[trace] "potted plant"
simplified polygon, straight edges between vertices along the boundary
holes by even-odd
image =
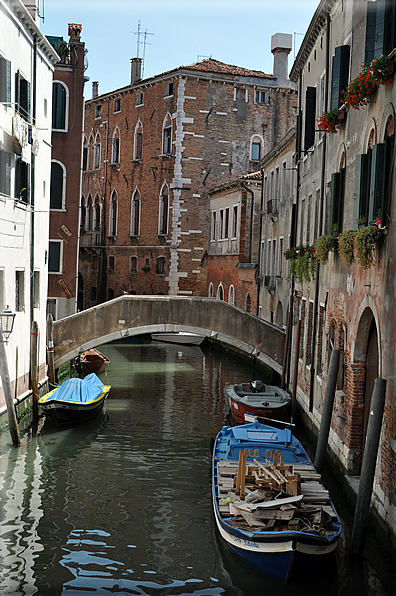
[[[290,273],[297,278],[300,284],[303,285],[304,281],[310,281],[315,279],[316,264],[315,253],[315,248],[311,245],[305,245],[301,244],[295,248],[290,249],[284,252],[285,259],[290,261]]]
[[[391,83],[390,79],[393,69],[389,68],[389,60],[387,56],[381,56],[378,58],[374,58],[369,64],[362,65],[362,69],[357,78],[350,82],[344,92],[344,100],[346,104],[354,109],[359,109],[360,106],[366,106],[372,93],[381,85],[387,85]]]
[[[354,239],[356,232],[355,230],[347,230],[340,233],[338,239],[338,251],[342,259],[348,268],[354,261],[354,250],[355,248],[354,243]]]
[[[64,40],[63,40],[57,44],[55,48],[56,51],[61,58],[62,63],[63,62],[64,64],[69,56],[70,52],[68,43]]]
[[[322,235],[316,239],[315,246],[315,255],[319,262],[322,264],[326,263],[328,259],[328,255],[330,251],[334,251],[337,247],[337,240],[334,236],[330,235]]]
[[[318,120],[318,127],[320,131],[326,132],[332,134],[336,134],[340,126],[340,121],[341,119],[340,114],[344,114],[344,112],[341,112],[338,108],[334,108],[331,112],[324,112]]]
[[[375,246],[383,235],[380,227],[381,223],[381,220],[376,220],[378,221],[367,226],[360,227],[355,233],[354,240],[357,260],[364,270],[375,264]]]

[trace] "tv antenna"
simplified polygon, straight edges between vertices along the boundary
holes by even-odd
[[[304,36],[306,34],[302,33],[294,32],[293,36],[294,36],[293,44],[294,46],[294,59],[295,61],[296,53],[296,35]]]
[[[139,45],[143,45],[142,67],[142,77],[143,79],[145,57],[146,45],[153,45],[147,42],[147,36],[150,35],[156,35],[153,33],[149,33],[146,28],[145,33],[142,33],[141,28],[141,22],[139,19],[138,24],[137,32],[134,32],[135,35],[137,35],[137,58],[139,58]],[[142,42],[141,40],[141,35],[143,38]]]

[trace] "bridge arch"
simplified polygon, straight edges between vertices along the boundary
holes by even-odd
[[[54,322],[54,355],[56,368],[86,350],[101,344],[141,334],[168,331],[188,331],[201,334],[239,350],[255,358],[281,374],[285,340],[285,332],[274,325],[221,300],[211,298],[168,296],[134,296],[128,295],[116,298],[94,307]]]

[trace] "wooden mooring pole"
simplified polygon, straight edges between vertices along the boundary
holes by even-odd
[[[292,399],[291,404],[292,408],[292,412],[291,421],[293,422],[295,416],[296,406],[296,398],[297,388],[298,372],[299,350],[300,339],[301,329],[301,320],[297,320],[296,337],[295,349],[294,370],[293,378]]]
[[[352,533],[351,548],[352,555],[363,555],[365,539],[368,523],[374,477],[384,409],[386,389],[386,379],[377,378],[375,382],[370,406],[370,410],[365,443],[359,487]]]
[[[5,348],[5,341],[0,327],[0,374],[6,403],[10,433],[12,442],[14,446],[18,446],[20,443],[20,438],[12,394],[8,365],[7,356]]]
[[[340,351],[336,349],[333,349],[331,354],[327,381],[324,400],[323,404],[319,434],[315,457],[314,466],[319,474],[323,473],[331,421],[338,374]]]
[[[47,352],[47,360],[49,380],[51,385],[55,386],[56,383],[55,378],[54,355],[53,329],[53,317],[51,313],[48,313],[47,318],[46,330]]]
[[[38,420],[38,368],[37,370],[38,356],[37,352],[38,350],[38,324],[36,321],[32,321],[31,328],[30,355],[30,373],[32,394],[33,412],[33,424],[37,424]]]
[[[291,314],[290,312],[288,313],[286,330],[285,345],[284,350],[283,363],[281,381],[281,388],[285,389],[285,379],[287,363],[288,346],[289,342],[290,320]]]

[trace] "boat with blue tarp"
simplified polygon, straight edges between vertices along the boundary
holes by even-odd
[[[91,373],[83,379],[77,378],[70,378],[60,385],[39,399],[38,403],[42,410],[50,421],[58,425],[77,424],[91,419],[98,415],[101,411],[111,388],[110,384],[105,386],[95,373]]]
[[[216,438],[213,451],[212,470],[213,481],[212,486],[214,513],[220,535],[233,551],[247,563],[262,572],[287,581],[309,571],[319,559],[334,552],[342,530],[341,523],[327,491],[302,445],[289,429],[276,428],[256,422],[233,427],[223,427]]]

